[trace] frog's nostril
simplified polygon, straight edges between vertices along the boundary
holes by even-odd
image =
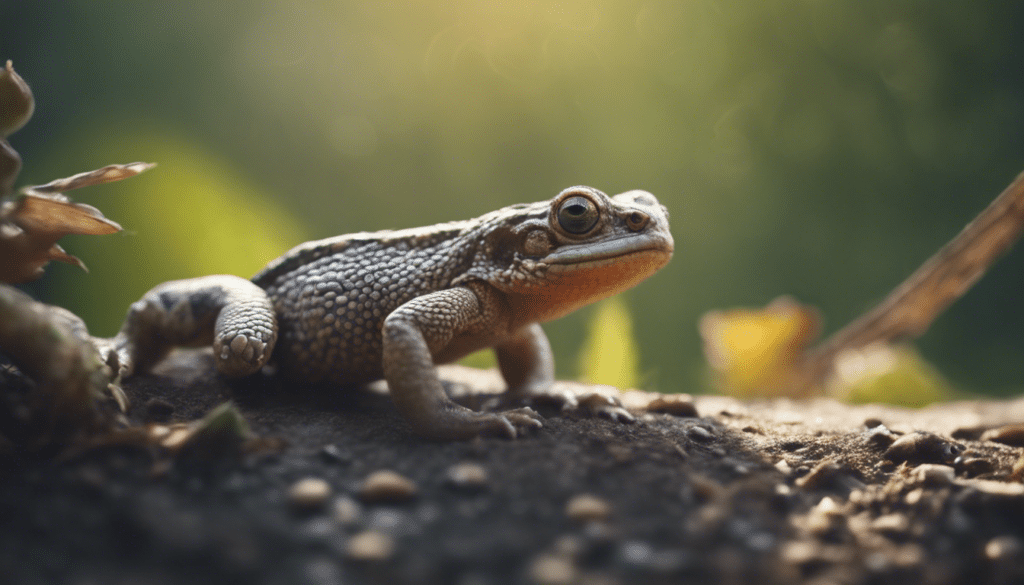
[[[626,218],[626,222],[629,228],[634,231],[638,231],[644,228],[649,222],[650,218],[647,214],[637,211],[633,211]]]

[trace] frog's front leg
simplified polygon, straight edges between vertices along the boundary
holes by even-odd
[[[523,327],[511,337],[494,348],[501,374],[508,388],[504,397],[511,402],[537,400],[554,402],[563,407],[573,408],[577,404],[575,394],[562,392],[554,392],[552,387],[554,382],[554,360],[550,344],[540,325],[535,323]]]
[[[507,341],[494,347],[500,371],[508,386],[505,400],[511,404],[548,402],[557,405],[565,412],[575,411],[607,418],[621,422],[632,422],[635,418],[624,409],[620,401],[611,396],[594,392],[578,393],[567,387],[554,388],[554,361],[550,345],[540,325],[535,323],[523,328]]]
[[[272,303],[264,290],[249,281],[236,276],[217,275],[198,278],[168,282],[152,289],[130,307],[121,331],[111,340],[97,340],[108,361],[123,378],[135,372],[144,371],[162,359],[173,347],[212,345],[218,369],[226,375],[236,377],[255,373],[268,361],[277,338],[277,324]]]
[[[498,413],[476,412],[452,402],[445,393],[437,374],[433,359],[459,336],[484,334],[489,327],[480,300],[474,292],[466,288],[455,288],[438,291],[416,298],[402,305],[387,317],[383,326],[383,372],[396,407],[418,434],[435,439],[468,439],[484,433],[496,433],[515,439],[518,427],[541,427],[539,415],[531,409],[524,408]]]

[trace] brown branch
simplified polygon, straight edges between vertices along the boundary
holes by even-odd
[[[805,359],[805,367],[813,382],[819,384],[829,376],[838,355],[846,350],[862,348],[877,343],[919,337],[946,308],[965,293],[987,270],[995,260],[1011,248],[1024,228],[1024,173],[1022,173],[983,211],[954,238],[929,259],[875,307],[856,319],[808,353]]]

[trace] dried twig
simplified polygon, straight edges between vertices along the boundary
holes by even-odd
[[[1016,241],[1024,228],[1024,173],[1022,173],[976,218],[875,307],[850,323],[807,354],[804,365],[813,382],[819,384],[830,375],[836,359],[843,351],[859,349],[874,344],[919,337],[946,308],[970,289],[998,257],[1008,251]]]

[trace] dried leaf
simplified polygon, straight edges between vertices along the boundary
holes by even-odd
[[[114,233],[122,229],[118,224],[106,218],[95,208],[89,205],[72,203],[64,198],[34,195],[22,195],[13,201],[4,203],[0,208],[0,281],[17,283],[32,280],[42,275],[42,268],[52,259],[86,268],[80,260],[66,253],[56,242],[62,237],[69,234],[97,235]]]
[[[121,231],[121,226],[105,217],[99,210],[90,205],[70,202],[67,198],[27,194],[18,198],[11,213],[3,218],[12,222],[27,232],[38,234],[40,238],[52,236],[54,241],[67,234],[104,235]]]
[[[60,193],[75,189],[117,181],[132,177],[155,167],[155,163],[133,162],[135,163],[109,165],[96,170],[77,174],[66,178],[58,179],[42,185],[27,187],[24,191],[29,194],[43,194]]]
[[[151,163],[131,163],[122,165],[111,165],[92,171],[53,181],[44,185],[26,188],[22,196],[0,204],[0,281],[16,283],[34,280],[42,275],[43,268],[51,259],[72,264],[85,269],[85,265],[77,258],[66,253],[56,242],[68,234],[103,235],[121,231],[121,225],[108,219],[95,207],[70,201],[61,191],[112,182],[134,176],[155,166]]]

